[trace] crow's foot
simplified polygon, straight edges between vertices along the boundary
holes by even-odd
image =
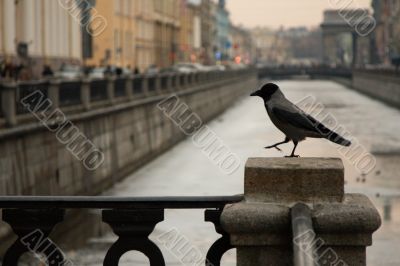
[[[264,147],[266,149],[270,149],[274,148],[278,150],[278,151],[282,151],[278,146],[274,145],[270,146]]]
[[[298,158],[301,156],[297,155],[292,155],[288,156],[285,156],[285,158]]]

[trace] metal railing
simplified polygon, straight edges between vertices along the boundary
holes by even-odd
[[[135,78],[134,76],[133,82],[133,86],[132,90],[134,94],[139,94],[143,93],[144,89],[143,88],[143,77],[141,76],[136,76]]]
[[[66,81],[68,82],[63,82],[59,84],[59,97],[60,105],[61,107],[66,106],[70,106],[77,105],[81,104],[81,88],[82,82],[80,81]]]
[[[15,98],[17,109],[17,114],[23,114],[28,112],[24,106],[22,104],[21,100],[36,91],[40,91],[44,98],[48,98],[48,92],[49,82],[47,81],[40,81],[36,82],[31,82],[27,83],[27,82],[20,83],[16,92],[16,98]],[[39,105],[37,111],[41,111],[47,107],[44,105]],[[41,99],[37,99],[35,100],[39,100]]]
[[[1,119],[4,115],[3,114],[3,100],[2,100],[3,98],[2,93],[3,95],[2,90],[3,92],[3,87],[0,83],[0,117]]]
[[[318,264],[315,258],[317,254],[315,238],[315,234],[312,223],[311,212],[310,208],[305,204],[301,203],[297,203],[291,210],[292,229],[293,239],[293,260],[294,266],[317,266]]]
[[[148,237],[158,223],[164,221],[164,209],[205,209],[205,221],[213,223],[217,232],[222,235],[209,249],[204,262],[207,265],[218,266],[224,253],[234,247],[230,245],[229,236],[222,228],[220,224],[220,216],[225,205],[238,202],[244,200],[242,195],[235,196],[195,197],[89,197],[47,197],[25,196],[0,196],[0,208],[3,214],[3,221],[9,224],[17,236],[17,240],[7,249],[2,266],[16,266],[20,257],[26,252],[32,252],[42,254],[46,257],[48,265],[63,265],[66,260],[62,251],[56,248],[56,244],[48,238],[55,225],[62,222],[67,209],[102,209],[102,220],[111,226],[114,232],[119,238],[110,248],[105,256],[104,266],[117,266],[122,255],[129,251],[138,251],[147,256],[152,266],[165,266],[165,260],[159,248]],[[29,237],[34,236],[37,231],[41,233],[40,243],[36,243],[34,238]],[[34,244],[36,248],[32,251],[30,244]],[[53,250],[48,246],[54,246]]]
[[[103,101],[107,99],[108,97],[107,90],[109,82],[107,79],[101,79],[97,80],[92,80],[90,83],[90,99],[95,102],[98,101]]]
[[[117,99],[118,98],[126,96],[126,85],[127,79],[125,78],[116,78],[114,81],[114,95]]]

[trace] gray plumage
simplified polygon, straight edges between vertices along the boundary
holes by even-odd
[[[275,148],[279,150],[278,146],[292,140],[295,145],[291,157],[295,157],[294,152],[297,146],[298,142],[305,140],[307,137],[314,138],[325,138],[333,142],[343,146],[350,146],[351,142],[345,139],[325,126],[320,122],[311,116],[307,114],[294,104],[287,99],[276,84],[268,83],[259,90],[250,95],[253,96],[260,96],[264,101],[265,107],[271,120],[276,127],[286,135],[285,141],[266,147],[267,148]]]

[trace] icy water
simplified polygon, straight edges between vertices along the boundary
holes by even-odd
[[[324,106],[324,110],[332,115],[365,149],[373,154],[377,161],[376,167],[368,174],[358,171],[351,159],[338,149],[339,147],[324,140],[308,140],[300,144],[297,153],[304,157],[342,157],[346,168],[346,192],[367,194],[381,213],[383,225],[373,238],[373,246],[367,249],[369,266],[400,266],[400,171],[400,111],[330,81],[276,81],[290,100],[297,102],[307,96],[315,97]],[[122,196],[186,196],[229,195],[243,193],[243,167],[247,157],[280,157],[291,152],[292,144],[282,145],[284,153],[274,150],[263,150],[264,146],[273,144],[284,139],[283,135],[272,125],[267,116],[260,98],[244,97],[217,119],[208,125],[218,135],[229,148],[241,158],[242,164],[239,170],[230,175],[226,175],[211,161],[188,139],[145,166],[105,193],[105,195]],[[204,256],[210,245],[218,238],[211,223],[204,223],[203,210],[166,210],[165,222],[159,223],[150,238],[162,249],[167,265],[205,265],[201,263],[196,263],[184,256],[186,250],[191,248],[197,251],[197,256]],[[117,239],[111,232],[103,237],[91,239],[83,250],[67,252],[67,256],[77,265],[101,265],[107,249]],[[179,232],[185,248],[181,250],[165,245],[162,235],[167,232]],[[120,265],[148,265],[148,260],[142,255],[135,252],[125,254]],[[235,251],[230,251],[223,257],[223,265],[235,265]]]

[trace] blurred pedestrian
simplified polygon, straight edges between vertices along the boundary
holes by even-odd
[[[25,79],[26,77],[26,71],[24,71],[25,66],[21,63],[15,67],[14,68],[14,75],[13,75],[16,80],[18,80]]]
[[[136,75],[140,75],[140,71],[138,67],[135,67],[134,70],[134,74]]]
[[[54,76],[54,72],[53,71],[49,65],[44,65],[42,73],[42,77],[45,78],[50,78]]]
[[[123,73],[123,69],[121,67],[117,67],[115,71],[115,73],[117,77],[121,77]]]
[[[15,75],[15,67],[9,58],[5,58],[5,59],[2,64],[1,71],[1,77],[5,79],[11,79],[16,78]]]
[[[113,75],[112,69],[110,65],[107,65],[104,71],[104,75],[105,77],[109,77]]]

